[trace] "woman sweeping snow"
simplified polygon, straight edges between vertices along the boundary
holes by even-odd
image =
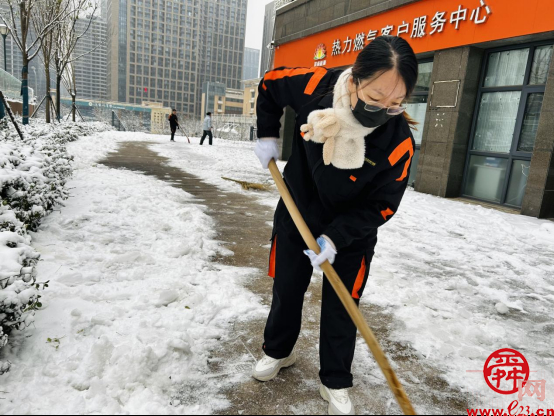
[[[353,68],[344,71],[319,68],[281,68],[268,72],[260,84],[257,108],[259,141],[255,151],[265,169],[279,155],[277,141],[284,107],[291,106],[297,115],[293,152],[284,172],[285,181],[299,209],[314,235],[319,235],[320,256],[307,249],[282,200],[278,205],[275,217],[269,272],[274,279],[273,301],[264,336],[264,358],[258,362],[253,371],[253,377],[261,381],[269,381],[276,377],[280,370],[293,365],[297,358],[295,347],[301,327],[303,301],[314,269],[319,269],[326,260],[332,264],[358,304],[366,285],[377,239],[377,229],[391,219],[398,210],[406,188],[415,145],[410,128],[410,120],[401,104],[414,90],[418,74],[418,64],[411,46],[403,38],[384,36],[373,41],[359,55]],[[355,414],[347,390],[354,385],[351,372],[356,340],[356,328],[328,281],[324,280],[321,317],[320,360],[321,395],[329,403],[329,414]]]

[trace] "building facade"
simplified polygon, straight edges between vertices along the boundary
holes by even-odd
[[[420,75],[415,93],[407,103],[409,114],[421,124],[414,133],[418,148],[413,158],[412,179],[417,191],[444,197],[464,197],[521,210],[523,214],[543,218],[554,218],[554,66],[552,62],[554,39],[554,3],[550,0],[536,0],[530,8],[515,0],[469,0],[462,5],[458,0],[404,0],[360,1],[296,0],[277,9],[275,66],[330,67],[345,68],[353,64],[360,50],[377,36],[389,34],[403,37],[410,42],[420,61]],[[294,117],[287,113],[285,119],[289,129]],[[285,157],[289,147],[285,139],[284,148]]]
[[[74,64],[76,80],[77,93],[79,97],[85,100],[93,100],[102,101],[107,99],[107,22],[101,14],[100,17],[94,17],[87,30],[89,24],[89,19],[78,19],[76,26],[77,33],[81,33],[86,30],[85,36],[77,43],[74,55],[81,57]]]
[[[256,105],[259,92],[258,93],[258,88],[261,78],[257,78],[253,79],[244,81],[243,104],[243,115],[255,117],[256,115]]]
[[[259,70],[260,66],[260,50],[251,48],[245,48],[244,57],[244,64],[243,69],[242,80],[247,80],[252,79],[258,77]]]
[[[242,115],[243,109],[243,90],[237,89],[227,89],[225,96],[220,98],[223,102],[221,106],[216,109],[216,113],[222,113],[228,115]]]
[[[145,101],[162,102],[164,106],[176,108],[181,114],[201,116],[202,85],[207,82],[221,82],[228,88],[240,89],[243,66],[247,0],[108,0],[108,29],[110,34],[108,44],[108,82],[110,86],[109,97],[115,101],[134,103]]]
[[[276,8],[275,1],[267,4],[265,10],[264,22],[263,37],[261,55],[259,77],[262,77],[268,69],[272,68],[272,61],[271,63],[272,54],[271,43],[274,39],[274,33],[276,12]]]
[[[213,114],[217,114],[216,107],[218,107],[222,104],[221,97],[224,97],[226,93],[226,88],[225,84],[216,82],[205,82],[202,87],[201,115],[204,115],[209,112]]]
[[[201,102],[202,106],[202,114],[205,115],[208,111],[215,115],[242,115],[243,109],[243,90],[226,88],[224,83],[207,82],[203,84],[202,93],[202,98]]]

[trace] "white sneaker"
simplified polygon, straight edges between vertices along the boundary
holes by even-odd
[[[294,349],[290,356],[284,359],[274,359],[268,356],[266,356],[259,361],[255,366],[253,370],[252,376],[259,381],[266,382],[271,380],[275,378],[279,373],[281,369],[290,367],[295,364],[296,360],[296,353]]]
[[[322,398],[329,403],[329,415],[355,415],[355,410],[353,405],[350,399],[349,394],[347,389],[333,390],[321,385],[320,389],[320,393]]]

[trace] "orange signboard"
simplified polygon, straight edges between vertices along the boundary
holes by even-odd
[[[554,0],[456,0],[421,0],[414,3],[297,40],[277,46],[275,53],[275,67],[285,66],[294,67],[310,67],[317,66],[336,67],[352,65],[361,49],[377,36],[385,34],[401,36],[409,41],[416,53],[420,53],[546,32],[554,31]]]

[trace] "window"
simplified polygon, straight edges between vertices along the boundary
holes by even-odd
[[[539,124],[548,72],[552,60],[553,44],[536,44],[515,49],[506,48],[489,52],[486,56],[482,82],[479,90],[478,101],[472,134],[473,138],[467,162],[463,194],[469,197],[518,208],[522,206]]]
[[[499,153],[509,153],[512,145],[514,130],[522,92],[516,91],[510,92],[491,92],[483,93],[479,109],[479,115],[477,121],[477,126],[473,146],[473,150]]]
[[[421,146],[422,141],[428,102],[428,97],[431,84],[431,80],[433,68],[433,62],[421,62],[419,65],[419,75],[413,95],[406,101],[407,112],[414,120],[418,122],[417,130],[411,129],[416,143],[416,147],[414,155],[410,174],[409,182],[412,186],[415,181]]]
[[[546,46],[538,47],[535,52],[530,77],[530,85],[542,85],[546,84],[549,69],[553,54],[554,49],[553,45],[548,45]]]

